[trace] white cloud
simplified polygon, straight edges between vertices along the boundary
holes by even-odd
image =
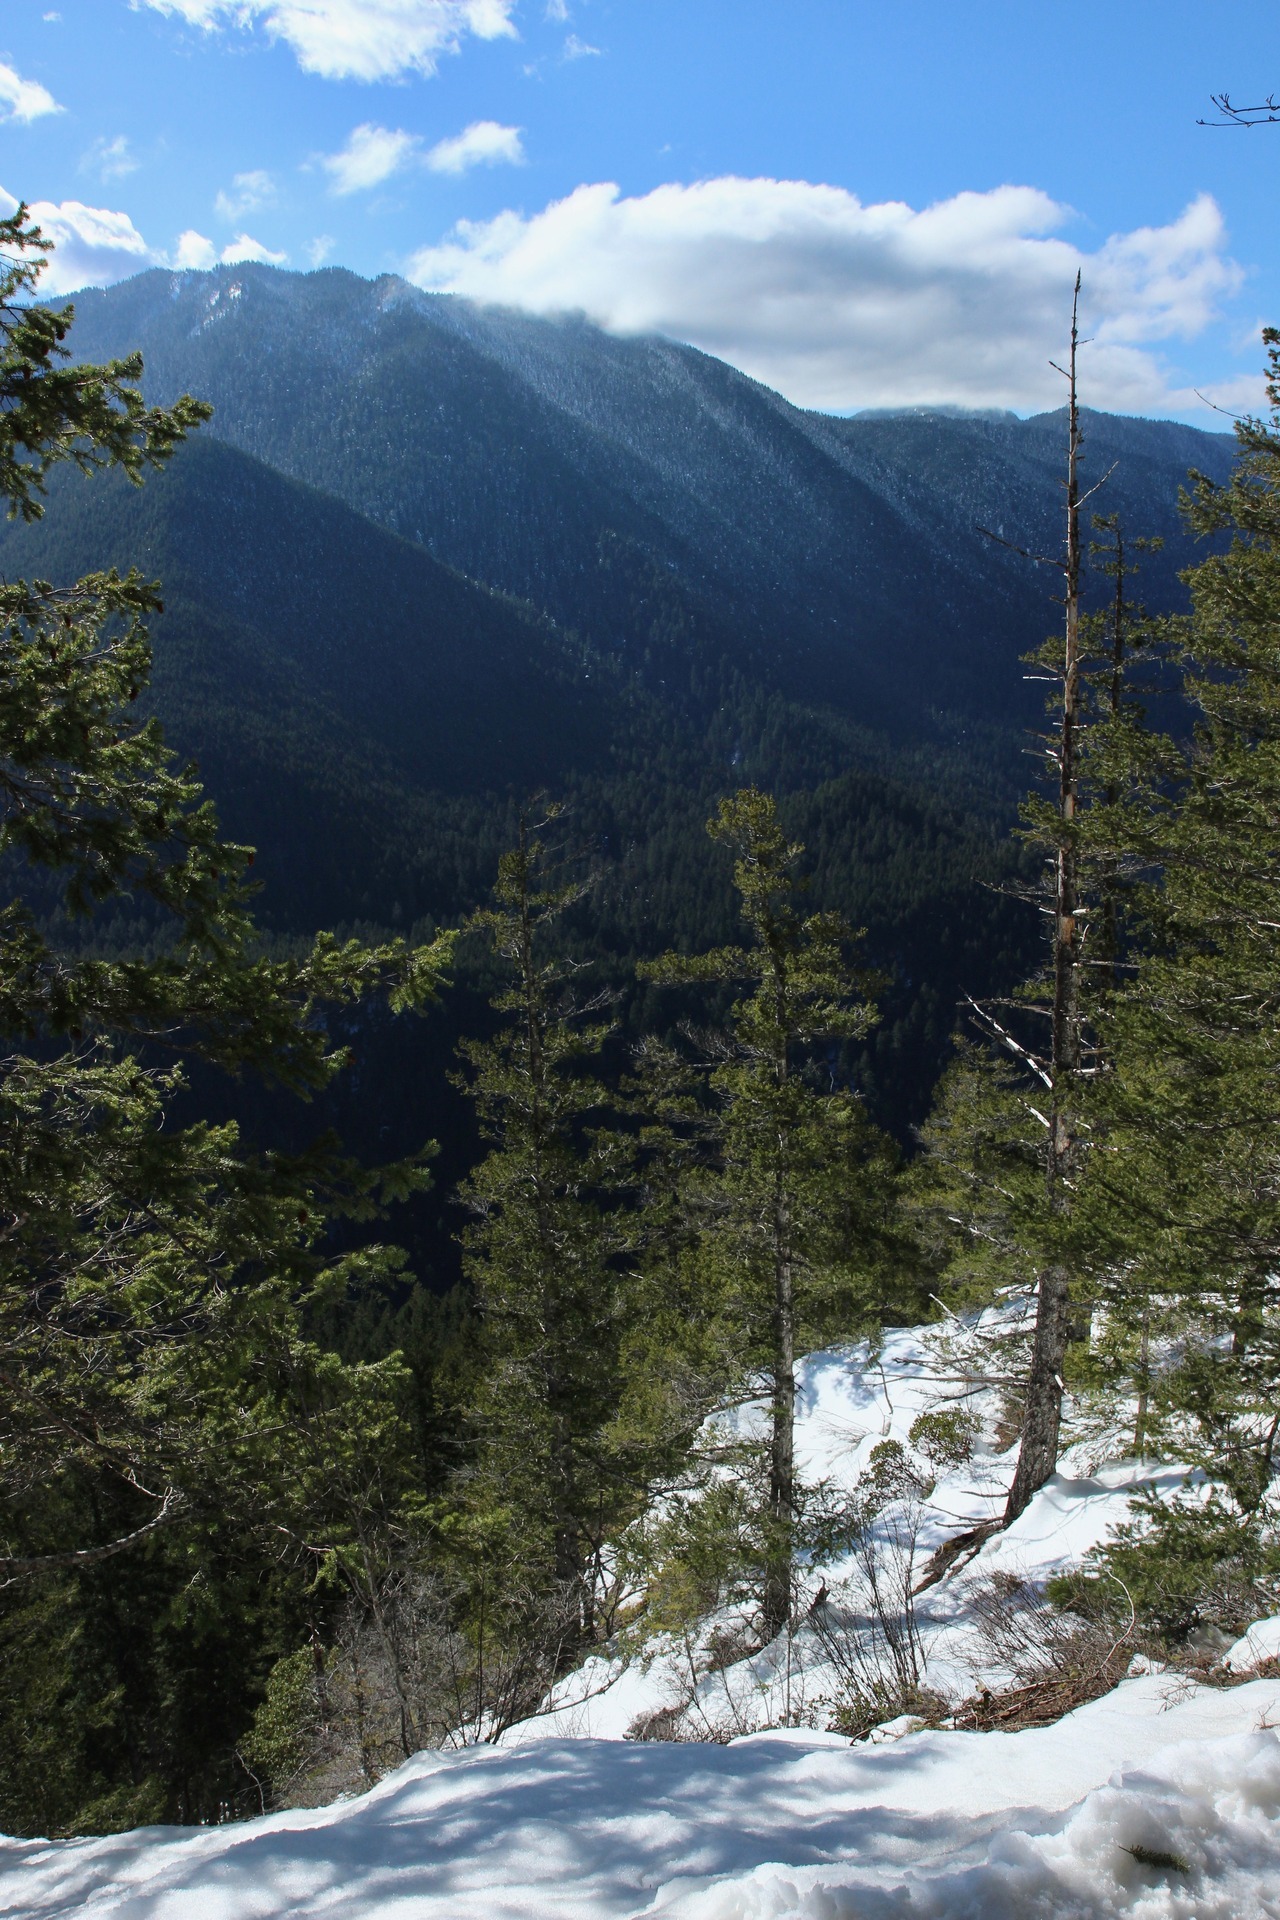
[[[371,123],[366,123],[354,129],[345,146],[337,153],[322,157],[321,164],[329,172],[332,182],[331,191],[342,196],[375,187],[408,165],[415,157],[421,145],[419,136],[400,130],[390,130]]]
[[[108,141],[104,136],[95,141],[82,157],[79,167],[80,172],[93,174],[105,182],[126,177],[136,171],[140,164],[133,152],[126,136],[119,135]]]
[[[587,57],[598,57],[602,53],[600,48],[584,41],[575,33],[571,32],[566,38],[563,49],[563,57],[567,62]]]
[[[567,22],[570,17],[567,0],[546,0],[545,11],[546,19],[552,22],[561,23]]]
[[[40,117],[61,112],[62,108],[49,91],[40,83],[23,79],[14,68],[0,60],[0,122],[10,120],[22,123],[29,123]]]
[[[212,241],[192,228],[180,234],[172,255],[150,248],[127,214],[68,201],[58,204],[38,200],[29,206],[30,217],[55,244],[39,283],[40,294],[58,296],[84,287],[109,285],[151,266],[206,270],[217,263],[260,262],[279,266],[287,261],[287,253],[272,251],[243,231],[219,252]],[[18,201],[0,186],[0,218],[15,212]]]
[[[459,135],[441,141],[426,155],[426,164],[434,171],[459,175],[477,165],[522,164],[525,158],[520,128],[505,126],[493,121],[480,121],[471,124]]]
[[[414,164],[422,164],[439,173],[460,174],[477,165],[522,164],[524,157],[520,129],[489,121],[471,123],[460,135],[442,140],[423,155],[421,136],[368,123],[355,128],[340,152],[320,157],[320,163],[331,177],[331,191],[340,196],[371,189]]]
[[[246,213],[274,204],[277,196],[275,182],[267,171],[259,169],[240,173],[234,176],[231,191],[219,190],[213,207],[219,218],[233,224],[242,219]]]
[[[38,200],[29,205],[29,217],[55,245],[39,281],[40,294],[58,296],[82,287],[108,285],[152,264],[153,254],[127,214],[68,201],[58,204]],[[0,186],[0,215],[7,216],[16,211],[18,201]]]
[[[547,314],[578,310],[617,333],[656,332],[694,343],[808,406],[841,411],[870,406],[953,403],[1034,409],[1059,404],[1062,382],[1046,362],[1060,356],[1075,273],[1082,271],[1089,346],[1083,362],[1088,404],[1135,411],[1195,407],[1195,397],[1165,367],[1156,344],[1194,339],[1243,277],[1228,255],[1222,218],[1213,200],[1201,195],[1171,225],[1115,235],[1091,253],[1058,236],[1071,212],[1033,187],[962,193],[919,211],[897,201],[867,206],[843,189],[797,181],[725,177],[624,199],[613,184],[586,185],[529,218],[510,210],[487,222],[461,222],[445,242],[414,255],[408,273],[419,285]]]
[[[289,257],[286,252],[274,252],[246,233],[241,233],[223,249],[219,257],[223,264],[250,262],[275,265],[284,265]]]
[[[216,249],[212,241],[195,230],[190,229],[183,232],[179,237],[171,263],[178,270],[207,270],[215,264],[217,257]]]
[[[331,255],[335,243],[334,236],[324,234],[316,237],[306,244],[305,251],[312,269],[319,269]]]
[[[247,234],[242,233],[219,252],[214,242],[194,229],[188,229],[180,235],[173,254],[164,263],[178,270],[209,270],[220,262],[224,264],[255,262],[277,265],[285,263],[288,257],[286,253],[272,251]]]
[[[456,52],[467,35],[487,40],[516,36],[512,16],[518,0],[142,0],[143,4],[207,30],[225,26],[247,28],[260,21],[272,37],[288,43],[303,70],[331,79],[387,80],[412,71],[426,76],[435,72],[441,55]]]

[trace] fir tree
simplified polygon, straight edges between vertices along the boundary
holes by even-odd
[[[768,1462],[759,1594],[763,1635],[769,1640],[785,1627],[791,1611],[794,1538],[801,1497],[794,1462],[795,1364],[801,1342],[817,1330],[850,1332],[874,1313],[869,1284],[889,1234],[889,1157],[854,1094],[834,1077],[827,1049],[865,1034],[875,1016],[866,998],[867,978],[849,964],[850,931],[835,915],[800,913],[798,865],[803,849],[786,841],[771,797],[749,788],[722,802],[707,831],[735,855],[734,878],[750,943],[694,956],[671,954],[642,968],[645,976],[670,985],[723,984],[745,989],[732,1007],[726,1034],[707,1045],[709,1093],[719,1114],[715,1137],[717,1166],[701,1192],[704,1220],[696,1267],[714,1299],[739,1376],[765,1380],[769,1399]]]
[[[1181,1331],[1186,1358],[1163,1380],[1162,1397],[1198,1423],[1208,1459],[1248,1504],[1256,1504],[1273,1470],[1280,1354],[1275,1276],[1280,1259],[1280,1217],[1275,1143],[1280,899],[1280,334],[1268,332],[1271,420],[1240,423],[1238,468],[1225,486],[1198,477],[1188,510],[1197,532],[1231,539],[1188,574],[1194,606],[1188,632],[1184,686],[1197,720],[1179,775],[1145,825],[1141,851],[1159,861],[1159,882],[1145,896],[1150,946],[1103,1023],[1111,1069],[1099,1085],[1099,1124],[1106,1128],[1106,1153],[1100,1155],[1093,1229],[1115,1265],[1127,1267],[1132,1294],[1155,1302],[1165,1329]]]
[[[606,992],[578,992],[580,968],[555,942],[556,927],[589,884],[564,875],[547,837],[558,815],[553,807],[540,823],[521,822],[518,845],[501,859],[492,905],[473,916],[467,930],[483,935],[508,978],[492,1002],[503,1023],[494,1039],[462,1042],[466,1079],[489,1150],[461,1191],[475,1219],[464,1234],[464,1268],[481,1310],[484,1381],[474,1410],[478,1454],[467,1500],[499,1556],[498,1580],[517,1616],[528,1603],[536,1614],[573,1617],[572,1641],[592,1636],[606,1584],[601,1556],[608,1534],[633,1510],[635,1490],[613,1448],[611,1430],[620,1398],[620,1348],[627,1307],[625,1258],[635,1234],[625,1195],[630,1150],[618,1130],[604,1125],[612,1099],[588,1067],[609,1032]]]
[[[1135,557],[1160,543],[1126,539],[1116,516],[1095,517],[1091,557],[1112,588],[1106,610],[1085,611],[1081,473],[1082,436],[1077,398],[1078,280],[1068,365],[1066,539],[1062,557],[1064,628],[1027,657],[1050,686],[1045,790],[1023,803],[1023,837],[1044,854],[1044,877],[1028,900],[1040,909],[1049,931],[1047,968],[1003,1004],[968,1002],[980,1043],[964,1045],[940,1085],[923,1138],[927,1151],[911,1182],[919,1217],[943,1275],[970,1300],[1035,1285],[1030,1354],[1018,1388],[1023,1436],[1003,1523],[1013,1523],[1056,1466],[1065,1381],[1071,1372],[1094,1376],[1133,1356],[1118,1334],[1135,1304],[1132,1273],[1123,1276],[1090,1239],[1092,1215],[1080,1218],[1080,1199],[1103,1142],[1091,1092],[1108,1065],[1095,1018],[1123,976],[1133,932],[1135,897],[1152,862],[1150,822],[1170,766],[1167,745],[1148,731],[1134,668],[1162,661],[1169,623],[1151,620],[1129,592]],[[1083,1353],[1092,1306],[1110,1305],[1110,1356]]]
[[[425,1155],[376,1172],[355,1165],[328,1139],[293,1157],[249,1148],[234,1125],[177,1120],[191,1058],[233,1074],[255,1068],[303,1096],[326,1086],[346,1059],[326,1033],[326,1011],[384,993],[397,1008],[418,1005],[437,988],[449,945],[364,947],[322,936],[302,958],[276,959],[261,952],[248,910],[251,849],[225,843],[192,769],[176,766],[155,723],[137,718],[152,661],[146,623],[161,601],[140,574],[100,573],[61,589],[41,580],[0,585],[0,848],[10,896],[0,912],[0,1023],[8,1047],[0,1068],[0,1584],[77,1581],[126,1553],[157,1551],[176,1528],[193,1537],[235,1528],[306,1564],[358,1568],[370,1522],[360,1508],[398,1448],[400,1364],[349,1370],[303,1338],[306,1301],[394,1269],[396,1256],[376,1247],[335,1259],[326,1246],[328,1220],[341,1212],[367,1218],[426,1180]],[[13,513],[39,518],[45,473],[57,462],[118,467],[135,480],[166,459],[210,410],[187,397],[168,410],[148,408],[134,386],[139,361],[66,366],[70,307],[53,312],[32,302],[47,245],[22,209],[0,226],[0,486]],[[61,950],[47,931],[56,911],[88,924],[106,906],[132,917],[137,949],[105,958],[88,939]],[[57,1818],[76,1820],[74,1782]]]

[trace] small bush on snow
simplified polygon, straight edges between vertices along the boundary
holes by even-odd
[[[1150,1492],[1134,1499],[1137,1517],[1091,1554],[1084,1568],[1052,1579],[1047,1590],[1055,1605],[1103,1625],[1121,1621],[1131,1602],[1140,1633],[1172,1649],[1184,1646],[1198,1633],[1210,1629],[1235,1637],[1253,1620],[1280,1610],[1280,1535],[1266,1515],[1242,1512],[1215,1489],[1206,1500],[1188,1496],[1168,1500]]]

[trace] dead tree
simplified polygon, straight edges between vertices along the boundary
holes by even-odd
[[[1084,920],[1081,910],[1077,842],[1080,742],[1084,691],[1081,659],[1082,507],[1108,476],[1082,495],[1080,483],[1081,432],[1077,376],[1081,279],[1076,275],[1067,366],[1058,368],[1068,382],[1065,548],[1058,556],[1023,555],[1063,573],[1065,626],[1062,654],[1045,661],[1060,686],[1056,729],[1046,744],[1057,787],[1050,837],[1051,992],[1048,1005],[1049,1043],[1042,1055],[1020,1045],[1001,1022],[975,1008],[989,1039],[1012,1050],[1022,1065],[1030,1068],[1047,1092],[1045,1188],[1049,1217],[1061,1216],[1069,1207],[1078,1146],[1075,1115],[1082,1069],[1081,973]],[[1070,1274],[1065,1265],[1050,1258],[1038,1273],[1036,1314],[1019,1457],[1002,1524],[1012,1524],[1056,1468],[1064,1384],[1063,1367],[1072,1329]]]
[[[1065,627],[1059,722],[1056,745],[1058,837],[1053,859],[1052,945],[1048,1122],[1045,1165],[1046,1197],[1051,1214],[1067,1208],[1076,1150],[1073,1110],[1081,1065],[1080,968],[1082,935],[1075,828],[1078,800],[1078,761],[1081,712],[1080,625],[1082,554],[1079,470],[1081,443],[1077,382],[1079,279],[1078,273],[1074,291],[1068,367],[1068,427],[1064,577]],[[1051,1260],[1039,1273],[1036,1319],[1019,1457],[1003,1518],[1011,1525],[1056,1469],[1064,1383],[1062,1375],[1071,1329],[1070,1275],[1066,1266]]]

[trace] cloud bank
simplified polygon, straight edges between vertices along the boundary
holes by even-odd
[[[303,70],[332,80],[384,81],[412,72],[428,77],[435,72],[442,55],[457,52],[466,36],[487,40],[516,36],[512,16],[518,0],[142,0],[142,4],[209,31],[228,26],[247,28],[259,21],[271,36],[288,44]]]
[[[64,111],[50,92],[40,83],[23,79],[12,66],[0,61],[0,123],[8,121],[28,124],[38,118]]]
[[[28,213],[54,245],[38,284],[39,295],[57,297],[89,286],[107,286],[153,266],[207,269],[218,263],[253,261],[277,265],[286,263],[287,254],[271,250],[243,231],[221,249],[193,228],[182,232],[171,255],[150,246],[127,214],[68,200],[58,204],[45,201],[32,202]],[[19,202],[0,186],[0,216],[12,215]]]
[[[1033,410],[1059,404],[1062,382],[1046,362],[1060,356],[1076,271],[1083,273],[1086,329],[1093,337],[1083,362],[1088,403],[1131,412],[1185,410],[1198,402],[1168,369],[1162,347],[1201,335],[1243,276],[1227,252],[1222,216],[1212,198],[1201,195],[1172,224],[1112,236],[1090,252],[1059,236],[1072,211],[1030,186],[964,193],[918,211],[899,201],[866,206],[845,189],[796,181],[723,177],[625,199],[614,184],[586,185],[530,217],[509,210],[486,222],[461,222],[444,242],[414,254],[407,273],[420,286],[547,314],[578,310],[617,333],[658,332],[702,347],[806,406],[832,410],[948,403]]]

